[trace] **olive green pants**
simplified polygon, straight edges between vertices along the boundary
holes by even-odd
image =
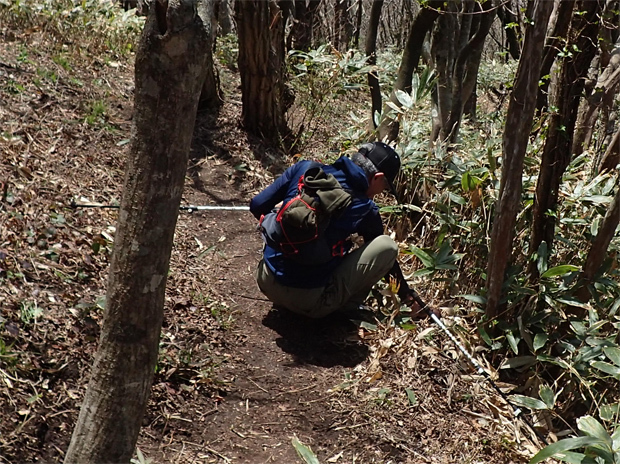
[[[290,287],[279,284],[266,264],[261,259],[256,274],[257,282],[262,292],[276,305],[282,306],[296,313],[313,318],[319,318],[341,309],[355,308],[365,300],[373,285],[377,283],[392,268],[398,253],[397,245],[389,236],[382,235],[345,256],[342,262],[334,272],[328,283],[325,287],[307,289]]]

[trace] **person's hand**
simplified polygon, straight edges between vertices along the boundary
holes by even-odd
[[[437,316],[440,317],[440,313],[437,309],[428,307],[428,306],[423,309],[416,300],[413,295],[413,291],[409,291],[401,300],[402,303],[410,308],[412,312],[411,315],[412,319],[422,319],[428,316],[427,309],[429,310]]]
[[[408,292],[401,300],[402,304],[410,308],[412,313],[411,314],[412,319],[420,319],[425,317],[426,315],[425,311],[423,310],[415,299],[412,292]]]

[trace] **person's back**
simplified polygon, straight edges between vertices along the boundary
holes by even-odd
[[[372,198],[386,188],[393,188],[393,183],[400,167],[399,155],[390,147],[380,142],[365,144],[352,158],[342,157],[331,165],[320,165],[325,173],[333,175],[343,189],[350,193],[352,200],[349,206],[336,217],[332,217],[316,243],[307,244],[305,259],[303,246],[291,257],[272,242],[266,240],[263,257],[257,269],[257,282],[262,292],[275,304],[311,317],[321,317],[337,310],[357,307],[364,301],[372,286],[388,273],[396,264],[398,249],[393,240],[383,234],[383,224],[377,207]],[[298,194],[300,180],[309,169],[318,165],[314,161],[301,161],[292,166],[272,184],[251,200],[250,209],[257,219],[270,214],[279,203],[285,204]],[[350,239],[352,234],[357,234],[365,240],[362,246],[354,248]]]
[[[352,203],[340,216],[330,218],[329,223],[316,242],[300,247],[299,256],[289,257],[274,246],[266,244],[264,254],[265,261],[280,283],[298,288],[313,288],[326,285],[332,273],[353,245],[349,238],[354,232],[372,239],[382,233],[382,226],[376,205],[365,195],[368,185],[364,172],[348,158],[341,158],[332,165],[321,165],[325,172],[334,176],[344,190],[351,194]],[[257,218],[271,213],[274,206],[281,202],[285,204],[297,194],[297,182],[299,177],[316,163],[309,161],[301,161],[287,170],[281,178],[254,198],[250,205],[250,209]],[[304,255],[315,254],[304,261]],[[328,257],[318,256],[328,253]]]

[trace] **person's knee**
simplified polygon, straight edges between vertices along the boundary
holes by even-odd
[[[392,265],[396,259],[398,254],[398,246],[392,238],[387,235],[382,235],[377,237],[371,242],[373,247],[376,248],[376,252],[382,256],[386,261],[391,261]]]

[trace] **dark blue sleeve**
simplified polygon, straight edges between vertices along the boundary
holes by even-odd
[[[309,161],[302,161],[290,167],[278,178],[270,185],[252,199],[250,203],[250,211],[258,220],[262,215],[270,213],[276,205],[286,199],[287,193],[290,187],[291,180],[295,179],[296,182],[305,165]]]
[[[366,243],[383,234],[383,223],[379,211],[378,207],[374,205],[371,211],[366,214],[362,221],[359,224],[358,228],[357,233],[363,237]]]

